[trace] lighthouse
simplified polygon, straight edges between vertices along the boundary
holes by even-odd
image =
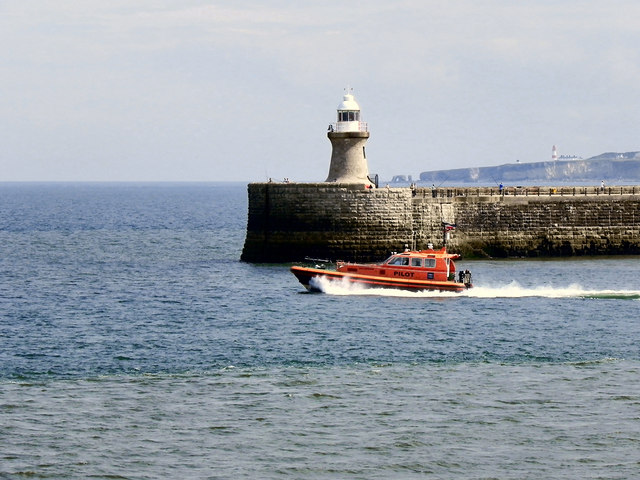
[[[358,184],[363,184],[368,187],[374,185],[368,177],[368,169],[365,150],[365,144],[369,136],[367,123],[361,121],[360,108],[353,95],[347,91],[337,109],[337,122],[329,125],[328,137],[332,145],[332,152],[329,172],[326,182]]]
[[[558,160],[558,156],[557,149],[555,145],[553,145],[552,150],[552,161],[556,161]]]

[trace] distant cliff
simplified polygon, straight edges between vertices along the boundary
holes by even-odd
[[[515,184],[586,182],[597,184],[604,179],[606,183],[626,184],[640,182],[640,152],[628,152],[626,153],[606,153],[587,159],[578,159],[528,163],[516,163],[490,167],[481,167],[446,170],[427,171],[420,173],[420,181],[439,185],[443,183],[452,184],[468,184],[493,185],[498,183]]]

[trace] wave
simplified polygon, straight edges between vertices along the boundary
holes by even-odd
[[[378,288],[370,288],[350,282],[346,279],[336,280],[330,280],[324,277],[312,279],[313,286],[322,292],[327,294],[340,296],[353,295],[416,298],[458,298],[462,297],[473,298],[523,298],[530,297],[553,298],[615,299],[626,300],[640,300],[640,290],[620,290],[610,289],[600,290],[586,289],[577,283],[564,287],[545,285],[525,287],[514,281],[508,284],[492,286],[478,286],[460,293],[435,291],[412,291]]]

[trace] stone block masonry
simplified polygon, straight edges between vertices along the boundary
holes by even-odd
[[[389,188],[369,189],[357,184],[315,183],[255,183],[248,186],[249,205],[247,231],[242,261],[273,263],[299,261],[306,257],[354,261],[377,261],[386,258],[390,252],[402,250],[405,245],[422,250],[431,242],[436,248],[443,245],[443,222],[457,225],[447,241],[448,249],[470,257],[515,257],[626,254],[640,254],[640,187],[613,187],[603,190],[593,187],[546,187],[510,188],[500,192],[494,188],[453,188],[432,190],[427,188]]]

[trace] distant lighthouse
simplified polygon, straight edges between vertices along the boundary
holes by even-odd
[[[328,137],[332,145],[332,152],[329,172],[326,182],[349,183],[357,183],[372,187],[373,183],[368,177],[368,169],[365,151],[365,144],[369,136],[367,123],[361,121],[360,108],[353,95],[347,91],[337,109],[337,123],[329,125]]]
[[[558,155],[556,145],[553,145],[552,150],[552,161],[557,161],[558,159]]]

